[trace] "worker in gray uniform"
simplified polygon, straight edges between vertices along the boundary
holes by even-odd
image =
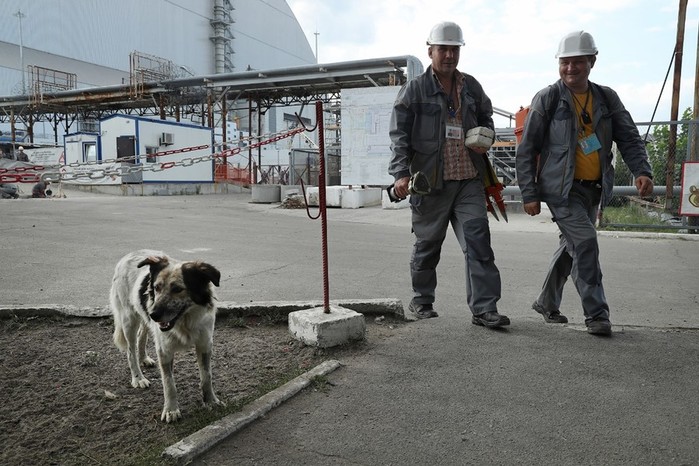
[[[419,319],[439,317],[434,307],[437,278],[436,271],[447,229],[450,222],[465,257],[467,302],[471,312],[473,324],[494,328],[511,324],[507,317],[498,313],[497,303],[501,295],[501,280],[491,245],[483,179],[487,169],[483,155],[493,140],[485,147],[466,148],[465,136],[468,131],[479,127],[488,129],[493,136],[492,103],[474,76],[456,70],[464,42],[461,28],[453,22],[441,22],[433,27],[427,41],[431,64],[424,73],[406,83],[399,92],[395,101],[390,122],[390,131],[392,158],[388,168],[395,181],[390,191],[398,198],[410,197],[412,228],[415,238],[410,264],[413,293],[409,308]]]
[[[612,88],[591,83],[588,79],[598,52],[592,36],[585,31],[574,31],[561,40],[557,54],[560,80],[537,93],[534,97],[525,121],[521,140],[516,151],[516,170],[525,212],[533,216],[541,213],[541,201],[546,202],[561,234],[558,248],[554,254],[540,294],[531,307],[550,323],[567,323],[567,318],[560,311],[564,284],[571,275],[581,300],[586,326],[590,334],[609,336],[612,332],[609,307],[604,292],[595,224],[600,206],[605,206],[611,197],[614,180],[614,169],[612,163],[612,143],[616,142],[619,152],[635,178],[635,185],[640,196],[647,196],[653,192],[652,173],[644,143],[630,115]]]

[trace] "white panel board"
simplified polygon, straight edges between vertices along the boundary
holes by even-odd
[[[389,131],[389,123],[393,105],[400,86],[387,86],[381,87],[350,89],[343,89],[341,93],[341,119],[342,123],[341,146],[341,184],[346,185],[368,185],[377,186],[390,185],[394,179],[388,174],[388,165],[391,157]]]
[[[681,202],[679,211],[680,215],[693,216],[699,216],[699,162],[683,162]]]

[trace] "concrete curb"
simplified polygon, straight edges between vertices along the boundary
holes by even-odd
[[[79,307],[67,305],[47,304],[39,305],[0,305],[0,318],[15,315],[21,317],[49,317],[63,315],[73,317],[100,318],[111,317],[111,311],[108,306],[102,307]],[[225,316],[244,316],[264,314],[286,314],[295,311],[323,306],[323,301],[295,301],[291,302],[281,301],[253,302],[246,304],[240,304],[222,301],[217,303],[218,315]],[[401,300],[388,298],[387,299],[345,300],[330,300],[331,305],[347,308],[365,315],[388,314],[407,320],[415,320],[414,315],[405,313]]]
[[[254,401],[238,412],[225,417],[207,426],[165,449],[162,454],[163,457],[178,464],[185,464],[214,446],[228,437],[264,415],[311,384],[313,378],[326,375],[340,367],[341,363],[335,360],[328,360],[280,387]]]
[[[161,456],[178,464],[185,464],[265,414],[309,385],[314,377],[326,375],[342,366],[338,360],[328,360],[282,386],[264,395],[243,408],[240,412],[234,413],[205,427],[164,450]],[[65,316],[87,318],[109,318],[112,314],[109,307],[80,307],[65,305],[49,304],[45,305],[0,305],[0,318],[7,318],[11,316],[28,317],[42,317]],[[271,301],[267,302],[254,302],[242,305],[230,302],[218,302],[218,315],[226,315],[243,316],[264,314],[285,315],[295,311],[315,308],[323,305],[323,301],[300,301],[294,302]],[[331,305],[344,307],[366,315],[375,315],[392,314],[405,320],[417,320],[411,313],[405,314],[402,302],[397,299],[371,299],[369,300],[330,300]]]
[[[69,305],[47,304],[42,304],[38,305],[0,305],[0,318],[7,318],[10,316],[25,317],[45,317],[66,316],[75,317],[98,318],[111,317],[111,310],[107,307],[78,307]]]
[[[598,235],[602,236],[618,238],[632,238],[655,239],[672,239],[690,241],[699,241],[699,234],[677,233],[653,232],[618,231],[614,230],[598,230]]]

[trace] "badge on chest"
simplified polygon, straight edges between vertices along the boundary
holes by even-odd
[[[446,138],[449,139],[463,139],[463,130],[461,126],[453,125],[446,125]]]

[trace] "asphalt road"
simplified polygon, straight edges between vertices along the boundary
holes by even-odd
[[[343,362],[343,367],[327,376],[333,385],[325,392],[304,391],[197,460],[201,464],[699,464],[699,370],[699,305],[696,267],[699,257],[699,244],[694,237],[600,234],[600,245],[606,292],[612,309],[613,337],[604,339],[586,334],[575,288],[570,283],[561,311],[570,318],[569,326],[547,324],[530,309],[557,241],[556,230],[546,215],[534,218],[512,213],[509,223],[491,221],[493,245],[504,283],[500,311],[510,317],[513,325],[501,332],[473,326],[465,302],[463,259],[451,232],[446,240],[440,265],[436,307],[440,318],[406,324],[394,336],[372,343],[371,351]],[[160,249],[180,259],[204,259],[222,270],[219,300],[240,303],[263,301],[302,301],[323,299],[320,220],[310,220],[303,210],[284,210],[272,205],[250,204],[250,194],[167,197],[118,197],[66,191],[66,199],[22,199],[1,201],[0,308],[47,305],[106,308],[113,267],[123,254],[142,247]],[[408,210],[356,209],[329,209],[327,213],[330,299],[410,298],[408,264],[412,242]]]

